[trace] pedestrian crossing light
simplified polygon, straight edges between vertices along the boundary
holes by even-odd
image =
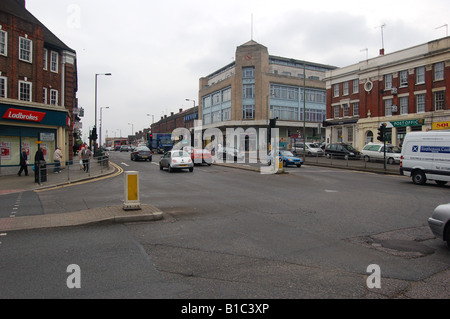
[[[386,123],[385,125],[384,123],[380,125],[378,129],[378,135],[377,139],[382,142],[386,141],[385,140],[385,135],[386,127]]]

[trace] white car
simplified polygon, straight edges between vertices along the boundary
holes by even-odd
[[[384,161],[384,144],[380,143],[369,143],[363,147],[361,152],[363,157],[366,162],[368,162],[372,160],[377,161]],[[386,144],[386,162],[390,164],[400,163],[401,154],[401,150],[395,146],[390,144]]]
[[[319,144],[315,143],[307,142],[306,144],[305,142],[306,150],[306,155],[311,156],[322,156],[325,154]],[[303,148],[304,144],[302,143],[294,143],[293,148],[292,146],[292,151],[295,155],[299,156],[303,155]]]
[[[447,242],[447,245],[450,249],[450,203],[448,204],[443,204],[436,207],[432,215],[428,220],[429,227],[435,236],[442,239]]]
[[[167,168],[169,172],[171,172],[177,169],[189,169],[189,171],[193,173],[194,165],[190,155],[186,152],[182,150],[173,150],[164,154],[161,158],[159,164],[161,170]]]

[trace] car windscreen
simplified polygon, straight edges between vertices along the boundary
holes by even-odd
[[[358,151],[353,147],[354,146],[349,145],[341,145],[349,151],[354,152]]]
[[[149,152],[150,151],[149,148],[142,146],[139,147],[135,150],[140,151],[145,151]]]
[[[317,144],[313,143],[308,143],[307,145],[312,148],[319,148],[321,147]]]
[[[280,154],[284,156],[290,157],[294,157],[294,155],[289,151],[280,151]]]
[[[175,151],[173,152],[172,153],[172,157],[189,157],[189,156],[186,152],[182,151]]]

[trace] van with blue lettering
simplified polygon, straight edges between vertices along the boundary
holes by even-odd
[[[429,180],[434,181],[439,185],[445,185],[450,179],[450,131],[430,131],[428,132],[411,132],[406,135],[403,143],[400,164],[400,174],[411,177],[414,184],[424,185]]]

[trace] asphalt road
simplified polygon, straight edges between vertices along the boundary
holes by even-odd
[[[432,184],[417,186],[405,177],[374,174],[310,166],[286,169],[289,174],[266,175],[216,165],[196,167],[193,173],[186,171],[172,173],[158,170],[156,155],[153,162],[130,162],[128,153],[111,153],[111,160],[128,170],[139,170],[141,203],[154,205],[165,213],[164,220],[156,222],[17,232],[0,237],[0,263],[2,288],[0,298],[14,297],[115,298],[295,298],[450,298],[450,252],[442,241],[433,237],[427,226],[427,220],[435,206],[449,201],[449,186],[442,187]],[[121,205],[123,198],[123,175],[111,179],[24,196],[39,202],[41,213],[69,212],[108,205]],[[82,274],[82,289],[68,289],[66,285],[68,264],[79,264]],[[367,288],[368,266],[375,264],[381,269],[381,288]],[[11,204],[15,198],[6,197]]]

